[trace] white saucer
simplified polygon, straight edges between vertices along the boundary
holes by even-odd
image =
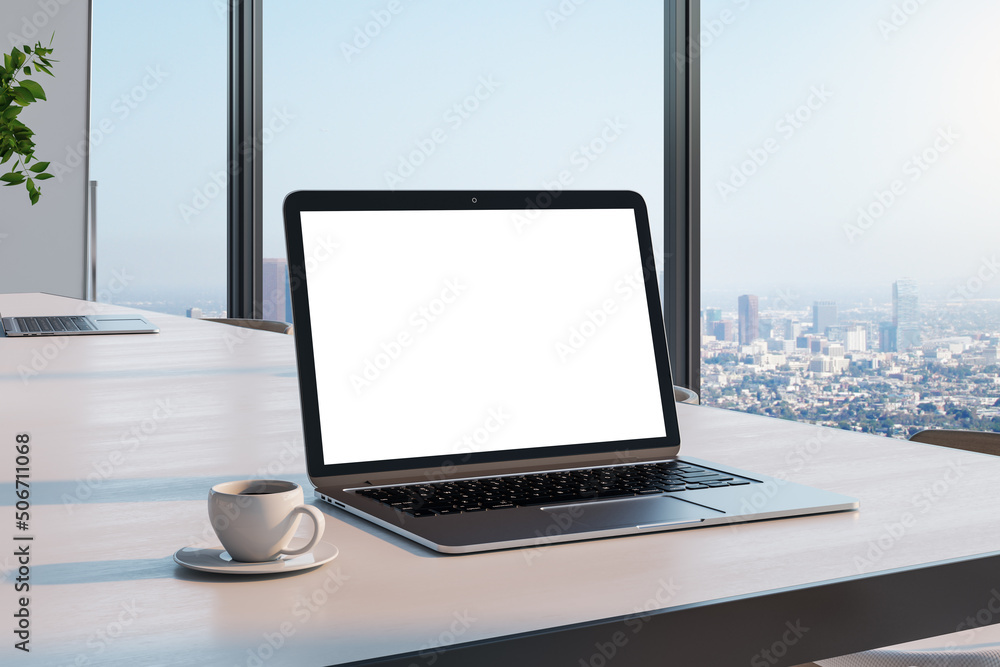
[[[320,541],[312,551],[298,556],[280,556],[273,561],[261,562],[236,562],[222,547],[206,548],[183,547],[174,554],[174,561],[179,564],[188,568],[200,571],[229,574],[266,574],[290,572],[320,566],[334,559],[339,553],[337,546]]]

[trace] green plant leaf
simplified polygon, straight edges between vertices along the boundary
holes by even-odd
[[[46,100],[46,97],[44,91],[40,85],[34,81],[30,80],[22,80],[21,86],[29,90],[29,91],[35,99]]]
[[[40,191],[36,190],[29,190],[29,198],[31,205],[35,205],[39,201],[40,195]]]
[[[42,71],[50,76],[54,76],[49,68],[38,62],[35,63],[36,70]]]
[[[25,66],[24,70],[25,74],[30,76],[31,74],[31,69],[29,66]]]
[[[10,54],[4,53],[4,66],[6,70],[11,70],[15,69],[12,58]]]
[[[15,100],[22,106],[27,106],[36,100],[29,90],[20,85],[11,90]]]
[[[24,63],[26,58],[24,54],[18,49],[14,47],[11,52],[11,58],[14,65],[14,69],[19,69]]]
[[[42,172],[49,166],[50,162],[37,162],[30,167],[29,168],[31,172],[37,173]]]
[[[35,177],[37,180],[46,180],[54,177],[52,176],[54,175],[47,173],[43,173],[38,175]]]
[[[2,181],[14,185],[22,183],[25,180],[24,175],[18,172],[9,172],[0,176],[0,181]]]
[[[0,119],[8,122],[14,120],[21,111],[23,107],[17,106],[10,106],[2,111],[0,114]]]

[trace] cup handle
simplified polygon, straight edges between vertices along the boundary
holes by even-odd
[[[312,550],[320,540],[324,532],[325,522],[323,515],[317,508],[310,505],[300,505],[293,509],[289,516],[297,514],[305,514],[311,517],[314,523],[314,533],[308,544],[300,548],[291,550],[286,549],[280,552],[285,555],[292,556],[302,555]]]

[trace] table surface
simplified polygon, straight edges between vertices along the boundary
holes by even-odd
[[[161,334],[0,339],[1,504],[9,527],[0,532],[0,571],[7,580],[0,590],[0,629],[8,638],[0,649],[0,661],[21,655],[9,640],[15,606],[14,507],[15,436],[30,433],[30,586],[31,664],[329,665],[418,651],[408,664],[431,665],[444,655],[439,647],[648,612],[681,610],[781,589],[787,590],[1000,551],[1000,532],[996,520],[1000,458],[701,407],[678,404],[684,453],[861,498],[861,511],[460,556],[440,555],[313,499],[328,518],[324,540],[339,547],[339,556],[327,566],[299,573],[241,578],[192,572],[174,564],[171,556],[180,546],[217,546],[206,512],[207,489],[219,481],[261,476],[293,479],[307,489],[292,337],[147,312]],[[73,314],[89,308],[112,313],[128,309],[38,294],[0,295],[0,314],[9,315]],[[562,664],[597,664],[596,643]],[[981,581],[985,601],[994,582]],[[714,631],[707,630],[697,641],[710,642]]]

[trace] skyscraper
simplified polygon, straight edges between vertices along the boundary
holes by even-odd
[[[920,346],[920,326],[918,304],[918,293],[916,280],[908,278],[902,278],[893,283],[893,324],[896,328],[896,349],[901,353]]]
[[[759,337],[758,306],[758,297],[755,295],[741,295],[738,301],[738,340],[741,345],[747,345],[751,343]]]
[[[897,330],[896,326],[890,322],[881,322],[879,326],[879,349],[883,352],[896,352]]]
[[[819,335],[823,335],[828,327],[837,326],[837,307],[835,301],[815,301],[813,307],[813,333]]]
[[[703,311],[704,315],[704,332],[708,335],[714,335],[715,325],[718,322],[722,320],[722,311],[718,308],[707,308]]]
[[[265,258],[263,262],[263,273],[262,277],[263,287],[262,319],[292,322],[289,283],[286,259]]]

